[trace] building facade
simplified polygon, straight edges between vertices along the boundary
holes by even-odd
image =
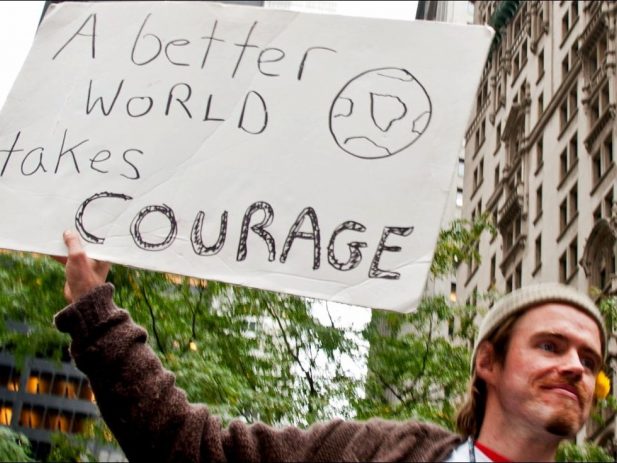
[[[473,219],[483,213],[491,214],[498,231],[494,237],[484,236],[479,245],[482,262],[466,262],[456,274],[461,301],[476,302],[476,295],[492,290],[502,295],[526,284],[558,281],[589,293],[597,300],[603,295],[615,294],[617,287],[615,272],[615,239],[617,232],[614,204],[616,175],[614,149],[617,81],[615,72],[617,40],[615,36],[617,4],[611,1],[506,1],[475,1],[474,23],[493,25],[497,34],[481,78],[474,109],[466,134],[463,217]],[[612,425],[601,428],[590,422],[583,435],[607,447],[615,439],[614,416]],[[615,361],[613,339],[610,365]]]
[[[0,425],[9,427],[27,437],[30,442],[35,458],[44,460],[51,450],[52,436],[55,431],[73,435],[88,433],[94,422],[100,418],[94,395],[87,379],[69,360],[67,351],[65,360],[58,361],[42,358],[28,357],[19,362],[10,350],[1,350],[0,355]],[[120,450],[110,445],[98,445],[92,442],[89,450],[96,456],[98,461],[127,461]],[[9,329],[27,334],[27,327],[21,323],[8,322]]]

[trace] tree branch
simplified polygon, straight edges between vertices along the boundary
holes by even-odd
[[[151,320],[153,334],[155,338],[158,347],[160,351],[165,355],[166,351],[163,346],[159,337],[156,325],[156,319],[152,305],[150,303],[140,279],[138,286],[142,294],[142,296],[147,307],[148,308]]]

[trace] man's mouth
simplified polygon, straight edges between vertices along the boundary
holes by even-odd
[[[546,385],[542,388],[547,389],[577,402],[580,403],[580,397],[579,393],[577,389],[574,385],[565,383],[561,384]]]

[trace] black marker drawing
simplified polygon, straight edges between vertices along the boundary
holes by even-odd
[[[174,212],[169,206],[163,204],[161,205],[150,205],[142,208],[133,220],[130,228],[132,237],[136,245],[140,248],[147,251],[160,251],[165,249],[172,244],[176,237],[178,229],[177,223]],[[142,222],[145,217],[154,212],[162,213],[169,220],[170,229],[167,235],[163,241],[156,243],[149,242],[144,239],[141,233],[140,228]]]
[[[430,98],[423,85],[410,73],[404,69],[391,67],[375,69],[364,72],[350,80],[335,97],[330,109],[329,122],[330,131],[337,145],[348,154],[365,159],[378,159],[392,156],[406,149],[425,133],[432,117],[432,104]]]
[[[250,226],[250,229],[265,241],[268,251],[268,261],[271,262],[275,260],[276,251],[275,248],[275,241],[271,234],[265,230],[273,221],[274,212],[272,207],[268,202],[258,201],[249,206],[243,217],[239,242],[236,260],[239,262],[245,260],[247,255],[247,243],[249,227],[253,215],[258,211],[263,211],[264,215],[263,219],[258,223]]]
[[[346,243],[350,253],[349,258],[346,262],[341,262],[335,255],[335,242],[338,235],[345,230],[352,230],[358,232],[366,232],[366,226],[354,221],[346,221],[335,228],[328,246],[328,262],[336,269],[342,271],[348,271],[357,267],[360,263],[362,259],[362,254],[361,249],[367,247],[367,243],[354,241]]]
[[[83,217],[87,206],[95,200],[103,198],[115,198],[127,201],[134,199],[132,197],[124,194],[108,192],[100,192],[102,193],[97,193],[89,197],[81,203],[76,212],[75,219],[75,225],[78,232],[84,241],[97,244],[104,244],[105,239],[95,235],[86,230],[83,223]]]
[[[205,216],[204,212],[200,210],[195,219],[191,232],[191,241],[192,247],[195,253],[200,256],[204,256],[215,255],[220,252],[226,240],[228,216],[228,212],[224,211],[221,216],[220,228],[219,235],[215,244],[211,246],[207,246],[203,243],[202,232]]]

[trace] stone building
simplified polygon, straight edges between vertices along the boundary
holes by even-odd
[[[616,218],[614,208],[616,171],[614,151],[617,79],[615,74],[617,39],[615,35],[617,4],[611,1],[505,1],[475,1],[474,23],[493,25],[497,34],[481,78],[474,109],[466,134],[463,217],[471,219],[486,212],[491,214],[498,230],[496,237],[485,236],[479,244],[482,261],[464,263],[457,274],[459,296],[462,301],[476,301],[476,295],[493,290],[500,294],[537,282],[559,281],[590,293],[596,299],[616,293],[615,260]],[[614,416],[608,417],[610,425],[601,428],[590,422],[584,434],[595,442],[606,445],[615,440]],[[615,361],[614,340],[609,366]]]

